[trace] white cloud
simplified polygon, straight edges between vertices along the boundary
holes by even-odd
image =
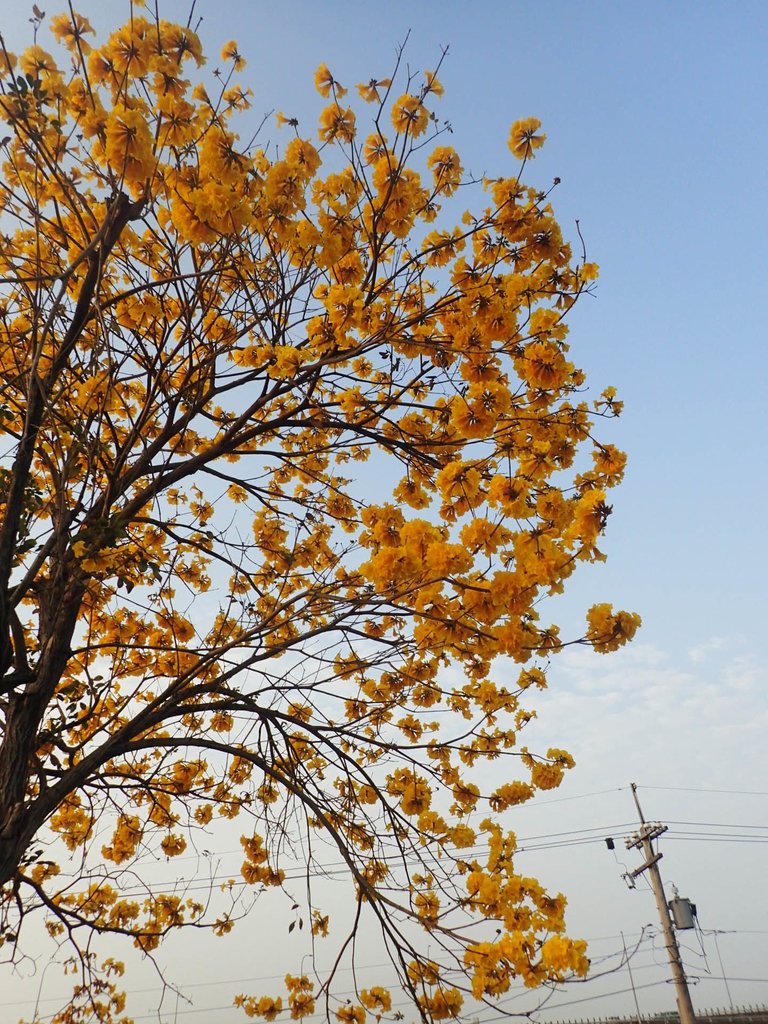
[[[724,637],[715,636],[700,644],[691,647],[688,651],[688,658],[695,663],[700,663],[708,661],[712,653],[718,651],[722,650],[728,646],[728,640]]]
[[[549,673],[550,689],[535,700],[539,716],[524,736],[532,749],[561,744],[570,748],[578,761],[582,781],[611,777],[620,785],[630,781],[628,770],[674,785],[723,787],[726,772],[733,788],[756,788],[753,779],[763,771],[765,736],[768,732],[768,702],[764,699],[768,683],[768,665],[753,655],[731,649],[735,645],[722,638],[722,643],[708,645],[711,656],[707,661],[674,656],[648,644],[636,643],[606,658],[585,649],[570,649],[554,660]]]

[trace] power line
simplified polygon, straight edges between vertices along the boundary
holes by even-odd
[[[604,842],[605,836],[627,827],[626,822],[613,826],[604,826],[566,832],[541,835],[519,840],[515,854],[570,848]],[[738,834],[679,832],[670,831],[665,839],[685,842],[739,843],[745,845],[763,844],[768,842],[768,836],[742,836]],[[313,868],[305,867],[285,873],[285,881],[303,880],[309,875],[316,878],[331,878],[349,873],[349,866],[344,861],[334,861]],[[145,894],[153,888],[178,887],[180,879],[171,880],[147,882],[143,887],[136,886],[119,890],[122,897]],[[203,880],[184,887],[184,892],[203,891],[212,885],[231,880],[234,872],[220,871]],[[467,852],[467,856],[482,856],[489,848],[486,844]],[[422,859],[417,850],[406,852],[405,857]],[[380,859],[402,862],[403,855],[394,855]],[[236,848],[221,853],[219,857],[240,853]],[[246,885],[242,880],[234,879],[236,885]],[[599,835],[583,835],[584,832],[595,832]],[[554,842],[542,842],[551,836]],[[109,884],[109,879],[104,878],[105,884]],[[758,828],[761,826],[744,826]]]
[[[729,976],[727,979],[723,976],[707,975],[702,975],[695,978],[696,982],[707,980],[754,983],[763,983],[768,984],[768,978],[751,978]]]
[[[708,841],[715,843],[726,843],[730,842],[751,845],[759,844],[768,842],[768,836],[761,838],[746,837],[742,838],[737,837],[719,838],[705,835],[707,834],[686,836],[670,834],[667,839],[679,841],[687,841],[691,842]]]
[[[595,1000],[628,993],[632,991],[631,987],[600,994],[596,994],[574,1000],[550,1005],[541,1004],[533,1010],[529,1014],[555,1010],[585,1002],[591,1002]],[[507,1013],[480,1018],[480,1024],[489,1024],[493,1022],[508,1019]],[[665,979],[640,985],[636,985],[634,989],[639,990],[669,984]]]
[[[184,989],[195,989],[229,985],[241,985],[264,982],[281,981],[285,976],[285,971],[273,974],[220,979],[209,981],[185,982]],[[393,968],[392,960],[378,963],[357,963],[335,968],[337,974],[354,972],[361,973],[366,971]],[[648,925],[624,937],[631,942],[636,942],[636,952],[644,942],[653,937],[653,933],[648,930]],[[129,997],[162,991],[163,985],[155,985],[125,991]],[[592,936],[582,936],[590,944],[622,938],[621,932],[612,935]],[[593,959],[593,963],[603,962],[622,954],[622,950],[618,949]],[[24,1004],[29,1000],[20,999],[8,1001],[0,1001],[0,1008]],[[65,995],[44,997],[40,1002],[45,1003],[59,1001],[68,997]],[[635,969],[641,970],[660,966],[655,963],[640,965]],[[343,995],[352,994],[346,991],[338,994]],[[519,995],[527,995],[527,990]]]
[[[669,819],[665,819],[668,824],[697,826],[702,827],[733,828],[756,829],[768,830],[768,825],[756,825],[736,823],[708,822],[684,821],[677,821]]]
[[[603,842],[605,836],[628,827],[632,827],[632,823],[621,823],[613,825],[575,829],[552,833],[538,834],[518,841],[518,854],[540,850],[556,849]],[[682,841],[738,842],[743,843],[767,842],[768,835],[748,835],[732,832],[674,832],[667,833],[667,838]],[[669,824],[710,829],[768,830],[768,826],[739,823],[674,821]],[[627,790],[627,786],[543,801],[524,806],[539,806],[589,798]],[[214,981],[193,983],[184,987],[195,988],[227,984],[245,984],[282,978],[282,974],[250,978],[233,979],[229,982]],[[675,791],[753,795],[768,795],[768,792],[754,791],[696,789],[682,787],[659,787],[649,786],[643,788]],[[308,872],[314,876],[332,876],[349,871],[345,862],[337,861]],[[185,893],[207,889],[228,878],[227,874],[217,872],[205,880],[185,887]],[[595,999],[626,993],[632,989],[623,990],[547,1006],[547,1011]],[[144,889],[137,888],[121,892],[121,896],[134,892],[145,893],[163,886],[178,886],[182,880],[178,879],[174,881],[148,883]],[[308,868],[286,874],[286,880],[306,879]],[[387,964],[357,964],[355,970],[386,968]],[[216,1011],[233,1007],[210,1007],[205,1010],[180,1010],[178,1014]],[[480,855],[489,848],[485,844],[465,853],[469,856]],[[733,934],[768,934],[768,930],[734,930]],[[730,978],[734,982],[766,982],[765,978]],[[217,858],[242,852],[236,848],[221,853]],[[183,860],[200,860],[202,856],[175,858],[177,863]],[[652,982],[635,987],[643,989],[666,982]],[[19,1005],[23,1000],[4,1002],[0,1006]],[[133,994],[156,991],[152,988],[134,990]],[[594,942],[618,936],[602,936],[588,940]],[[483,1024],[502,1017],[483,1018]],[[245,886],[244,882],[236,881],[237,886]],[[708,975],[713,980],[726,980]],[[137,1019],[150,1019],[146,1015]]]
[[[241,977],[212,981],[185,983],[184,989],[197,989],[223,985],[242,986],[257,982],[281,980],[285,976],[282,972],[277,974]],[[546,1006],[542,1004],[529,1012],[533,1013],[553,1010],[594,1000],[632,992],[631,987]],[[218,1006],[194,1007],[178,1010],[178,1016],[185,1015],[236,1010],[232,1003]],[[363,971],[392,967],[390,962],[381,963],[359,964],[338,968],[338,972]],[[160,991],[161,985],[147,988],[129,990],[126,994],[130,997]],[[670,983],[666,979],[634,986],[635,991]],[[506,1014],[501,1014],[480,1019],[478,1024],[487,1024],[508,1018]],[[145,1020],[157,1018],[158,1014],[157,1010],[148,1014],[132,1014],[133,1020]],[[747,983],[768,982],[766,978],[733,978],[729,981]],[[531,994],[526,990],[516,994],[498,1005],[502,1006]],[[635,966],[636,972],[665,966],[654,962]],[[690,979],[695,981],[708,980],[725,981],[723,976],[701,975]],[[588,938],[589,943],[622,937],[618,934]],[[27,1000],[3,1001],[0,1006],[22,1005]],[[44,1002],[52,1002],[66,997],[45,997]],[[628,937],[633,940],[637,934],[642,940],[645,929]],[[734,930],[734,933],[752,934],[753,930]],[[612,955],[618,956],[622,954],[622,949],[617,949]],[[352,990],[336,994],[340,996],[352,994]],[[408,1005],[406,1002],[393,1005]]]
[[[553,798],[546,800],[539,800],[526,804],[520,805],[521,808],[536,808],[562,802],[591,798],[591,797],[621,792],[627,790],[628,786],[621,786],[583,794]]]
[[[678,792],[694,792],[733,795],[768,796],[768,791],[756,791],[736,790],[716,789],[697,787],[656,786],[642,785],[638,784],[638,788],[653,790],[671,791]]]

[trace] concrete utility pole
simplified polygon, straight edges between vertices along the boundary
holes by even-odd
[[[657,823],[646,822],[638,799],[636,783],[632,783],[631,787],[641,823],[641,829],[626,841],[627,848],[641,848],[645,856],[645,862],[636,870],[629,873],[629,877],[633,880],[647,870],[649,874],[649,880],[654,893],[676,991],[676,1000],[681,1024],[695,1024],[695,1015],[669,909],[665,897],[658,864],[662,856],[661,852],[654,853],[651,841],[667,831],[667,826]]]

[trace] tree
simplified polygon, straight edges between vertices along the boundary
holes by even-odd
[[[360,914],[377,922],[401,982],[426,1020],[457,1016],[465,995],[492,1000],[520,977],[528,986],[587,970],[584,943],[565,938],[564,899],[515,872],[508,809],[557,784],[573,760],[562,750],[532,753],[516,738],[533,713],[519,703],[525,689],[545,686],[548,662],[566,643],[541,615],[579,563],[603,558],[596,545],[611,510],[605,492],[623,476],[624,455],[594,434],[594,422],[621,412],[612,387],[590,402],[566,341],[566,314],[598,273],[563,240],[546,192],[524,185],[519,174],[545,139],[535,118],[515,123],[508,143],[520,167],[506,176],[469,181],[434,109],[443,91],[435,72],[395,74],[357,87],[371,114],[363,132],[340,84],[323,64],[314,79],[324,103],[314,143],[294,118],[276,115],[285,140],[270,153],[235,134],[250,101],[237,76],[245,62],[233,41],[221,52],[225,69],[204,77],[201,43],[192,28],[138,16],[93,48],[88,20],[75,12],[51,18],[59,59],[38,44],[44,14],[35,8],[33,44],[17,58],[3,46],[3,154],[0,322],[4,454],[0,480],[0,874],[3,939],[11,961],[20,954],[29,919],[45,915],[49,932],[76,950],[83,982],[57,1020],[121,1020],[120,965],[95,959],[93,937],[115,932],[151,956],[167,932],[190,925],[227,933],[238,915],[238,902],[222,912],[172,890],[126,896],[126,880],[148,849],[174,858],[220,818],[245,820],[241,887],[285,887],[286,844],[305,851],[308,880],[331,848],[349,869]],[[333,1003],[333,970],[325,977],[288,976],[286,1009],[294,1019],[313,1012],[319,995],[342,1022],[388,1015],[392,996],[383,986],[361,991],[352,1005]],[[578,642],[609,652],[633,635],[639,617],[598,604]],[[284,1006],[279,995],[241,998],[245,1012],[272,1020]],[[317,939],[329,932],[329,914],[309,897],[302,909]],[[460,196],[486,191],[475,213],[449,216]],[[481,789],[476,771],[503,758],[497,786]]]

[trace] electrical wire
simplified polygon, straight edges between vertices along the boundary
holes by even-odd
[[[285,971],[275,974],[222,979],[210,981],[184,982],[184,989],[194,989],[225,985],[239,985],[284,980]],[[392,966],[391,960],[380,963],[358,963],[336,967],[336,973],[359,972],[384,969]],[[638,947],[652,937],[651,926],[645,925],[638,931],[625,936],[631,942],[635,942]],[[127,991],[128,996],[135,996],[160,991],[163,986],[156,985]],[[621,933],[610,935],[584,937],[589,944],[614,940],[622,937]],[[26,1004],[28,999],[0,1001],[0,1008]],[[599,963],[621,954],[621,949],[593,959],[592,963]],[[65,996],[48,996],[40,1001],[44,1003],[60,1000]]]
[[[595,994],[574,1000],[549,1005],[541,1004],[533,1010],[529,1014],[558,1010],[568,1006],[624,994],[631,992],[632,987],[599,994]],[[507,1014],[500,1014],[493,1016],[477,1018],[480,1024],[488,1024],[507,1019]],[[665,979],[634,986],[636,990],[640,990],[669,984]]]
[[[587,996],[548,1005],[548,1001],[559,989],[553,988],[546,1000],[525,1014],[530,1017],[534,1013],[548,1012],[579,1004],[629,993],[669,984],[669,979],[663,979],[608,992],[591,994]],[[229,984],[241,986],[253,982],[276,980],[281,978],[282,974],[248,977],[209,982],[188,983],[185,988],[201,988]],[[205,1013],[220,1013],[228,1010],[236,1012],[232,1003],[213,1006],[191,1007],[175,1011],[174,1017]],[[508,1014],[503,1013],[475,1018],[478,1024],[489,1024],[508,1019]],[[391,966],[387,964],[360,964],[339,969],[343,971],[374,969]],[[156,1011],[144,1014],[132,1014],[132,1019],[139,1020],[161,1019]],[[666,963],[660,965],[654,962],[634,966],[635,971],[666,967]],[[504,1001],[500,1007],[530,995],[529,991],[522,991]],[[744,983],[768,982],[766,978],[739,978],[729,980]],[[725,977],[711,976],[691,977],[691,981],[711,980],[726,981]],[[160,990],[159,987],[129,991],[127,995],[132,996]],[[639,934],[640,942],[647,938],[653,940],[656,936],[643,928]],[[3,1002],[2,1006],[18,1005],[25,1001],[19,1000],[14,1002]],[[354,991],[339,993],[339,996],[352,995]],[[614,955],[622,956],[622,949],[617,949]],[[407,1001],[392,1005],[397,1006],[411,1004]],[[43,1002],[53,1001],[55,997],[47,997]],[[39,1019],[44,1020],[52,1019],[51,1015]],[[598,937],[608,939],[617,936]]]
[[[670,830],[665,838],[680,841],[736,842],[744,844],[768,842],[768,835],[754,834],[768,831],[768,826],[742,823],[675,821],[669,825],[686,826],[692,829],[733,829],[744,830],[738,832],[684,831]],[[540,834],[519,840],[517,853],[571,847],[604,842],[604,837],[623,829],[636,827],[636,823],[621,823],[613,825],[592,827]],[[546,1006],[542,1003],[534,1012],[550,1011],[581,1003],[665,984],[667,981],[657,981],[629,988]],[[657,790],[757,796],[767,796],[768,791],[727,790],[665,786],[643,786],[638,788]],[[527,806],[541,807],[550,804],[580,800],[622,791],[629,788],[625,786],[542,801]],[[184,987],[199,988],[227,984],[240,984],[279,979],[282,974],[220,981],[196,982]],[[308,872],[317,877],[330,877],[348,873],[347,865],[341,861]],[[229,877],[224,873],[217,872],[200,883],[187,886],[184,892],[206,889]],[[766,978],[726,978],[721,959],[722,978],[709,974],[699,980],[713,980],[737,982],[767,982]],[[209,1007],[203,1010],[193,1009],[176,1011],[180,1014],[215,1012],[234,1008],[229,1006]],[[732,934],[768,934],[768,930],[733,929]],[[307,875],[307,869],[286,875],[286,880],[304,879]],[[377,969],[388,965],[384,964],[357,964],[355,970]],[[504,1015],[480,1018],[479,1024],[485,1024],[504,1019]],[[153,887],[179,885],[178,879],[173,882],[152,882]],[[635,971],[666,965],[655,963],[635,966]],[[621,954],[621,949],[600,958],[604,961]],[[152,1015],[134,1016],[136,1020],[157,1018],[157,1011]],[[20,1005],[23,1000],[2,1002],[0,1006]],[[592,942],[611,939],[618,936],[604,936],[588,940]],[[220,858],[241,852],[234,849],[221,853]],[[158,991],[152,988],[135,990],[132,994]],[[652,942],[655,956],[655,935],[651,932],[647,936]],[[192,856],[177,860],[196,859]],[[702,946],[702,956],[707,957]],[[478,847],[478,853],[486,847]],[[137,888],[135,892],[147,891]],[[44,999],[47,1003],[54,997]]]
[[[642,785],[638,784],[638,788],[653,790],[681,792],[695,792],[711,794],[739,795],[758,796],[768,796],[768,791],[755,791],[737,790],[717,789],[694,787],[656,786]]]
[[[593,827],[540,835],[518,840],[516,854],[571,848],[604,842],[607,835],[631,826],[635,823],[621,823],[617,825]],[[768,836],[755,836],[739,834],[698,832],[682,832],[668,831],[664,839],[685,842],[738,843],[744,845],[762,844],[768,842]],[[347,875],[350,869],[344,861],[334,861],[313,869],[304,868],[285,873],[285,881],[304,880],[308,874],[313,877],[329,879]],[[202,891],[213,885],[232,880],[232,872],[219,871],[202,880],[185,886],[184,892]],[[121,891],[121,895],[125,897],[144,894],[148,888],[136,886]],[[180,880],[153,881],[150,885],[160,888],[176,887]],[[486,844],[474,848],[470,855],[480,856],[489,849]],[[235,848],[221,853],[218,859],[239,853]],[[402,862],[402,856],[395,856],[383,859]],[[234,879],[236,885],[246,885],[241,881]],[[739,827],[760,828],[765,826],[737,826]],[[600,833],[597,835],[588,835],[584,833]],[[189,857],[183,860],[200,858]],[[687,822],[693,826],[698,823]],[[552,838],[552,842],[544,841]]]
[[[768,842],[768,836],[761,838],[736,837],[720,838],[710,836],[706,834],[685,836],[672,834],[668,837],[670,840],[686,842],[694,842],[706,840],[715,843],[738,843],[744,845],[758,845]]]
[[[713,822],[673,821],[675,820],[665,819],[668,824],[697,826],[700,827],[734,828],[760,830],[768,830],[768,824],[764,825],[759,825]]]

